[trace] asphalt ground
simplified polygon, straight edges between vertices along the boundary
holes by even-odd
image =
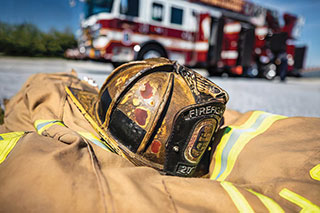
[[[242,112],[253,110],[261,110],[276,114],[291,116],[297,116],[320,117],[320,72],[303,74],[306,77],[298,78],[288,77],[285,83],[280,82],[279,79],[269,81],[262,79],[236,78],[230,78],[210,77],[210,79],[229,93],[230,99],[227,107]],[[59,59],[37,58],[0,57],[0,104],[3,108],[3,99],[8,99],[18,92],[24,83],[30,75],[37,73],[69,72],[73,69],[77,71],[79,78],[89,77],[94,79],[100,87],[113,69],[112,64],[89,61],[79,61]],[[201,74],[208,77],[206,70],[196,70]]]

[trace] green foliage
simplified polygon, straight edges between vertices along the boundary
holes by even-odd
[[[69,48],[73,48],[77,46],[77,42],[75,37],[69,29],[67,29],[63,32],[59,32],[55,30],[52,30],[48,33],[41,32],[36,26],[27,23],[18,25],[11,25],[4,23],[0,22],[0,52],[1,52],[7,55],[20,56],[63,56],[65,50]]]

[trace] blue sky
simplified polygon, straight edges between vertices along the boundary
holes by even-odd
[[[75,32],[79,29],[80,15],[83,9],[83,3],[78,0],[0,0],[0,21],[11,23],[20,23],[27,22],[35,24],[43,31],[48,31],[53,28],[59,30],[63,30],[68,27],[74,32]],[[320,5],[320,0],[251,0],[251,1],[260,5],[278,10],[281,13],[285,11],[288,11],[294,14],[300,15],[305,18],[305,24],[301,32],[301,36],[296,43],[299,44],[305,44],[308,46],[306,66],[309,67],[320,66]],[[70,7],[70,1],[75,1],[76,3],[74,7]]]
[[[76,0],[76,4],[74,8],[70,6],[70,0],[0,0],[0,21],[11,23],[21,23],[25,22],[32,23],[38,26],[42,31],[48,31],[53,28],[59,30],[63,30],[67,27],[73,29],[71,30],[75,32],[79,28],[80,24],[80,15],[84,4]]]

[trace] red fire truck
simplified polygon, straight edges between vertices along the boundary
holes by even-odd
[[[81,24],[82,32],[79,44],[79,50],[80,54],[92,59],[109,61],[116,65],[123,62],[161,56],[176,60],[180,63],[190,66],[198,66],[207,68],[210,74],[219,74],[226,73],[234,75],[263,76],[270,78],[275,77],[277,52],[273,50],[269,40],[275,35],[285,31],[290,34],[294,27],[295,21],[291,28],[286,24],[283,28],[279,27],[278,20],[274,12],[243,0],[202,0],[198,1],[192,0],[86,0],[86,17]],[[283,41],[286,47],[287,38],[294,38],[290,35]],[[293,61],[294,54],[290,53]],[[287,51],[292,50],[287,47]]]

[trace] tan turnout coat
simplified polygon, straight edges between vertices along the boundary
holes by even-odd
[[[98,92],[98,89],[78,79],[75,74],[38,74],[33,76],[25,83],[20,91],[6,106],[4,125],[0,126],[0,212],[161,212],[269,212],[297,212],[301,210],[320,212],[320,118],[295,117],[289,118],[258,111],[241,114],[227,109],[225,115],[225,124],[215,141],[217,147],[213,152],[209,175],[202,178],[184,178],[160,175],[158,171],[145,167],[135,167],[127,160],[98,146],[98,136],[66,93],[65,86],[70,86],[84,90]]]

